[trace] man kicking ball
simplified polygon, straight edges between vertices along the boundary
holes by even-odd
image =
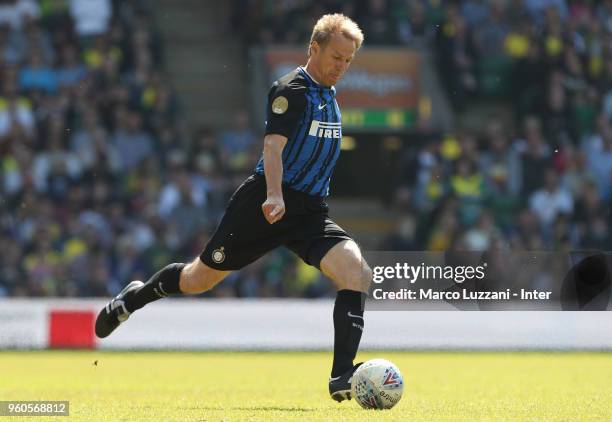
[[[355,22],[340,13],[322,16],[313,28],[309,46],[307,64],[297,68],[274,83],[268,94],[267,117],[263,154],[252,175],[234,192],[219,226],[199,257],[190,263],[175,263],[167,265],[146,282],[132,281],[102,309],[97,318],[95,330],[99,338],[107,337],[134,312],[149,303],[171,295],[199,294],[213,288],[233,270],[239,270],[279,246],[286,246],[307,263],[320,269],[338,288],[333,314],[334,330],[334,352],[329,391],[334,400],[350,399],[351,376],[358,365],[353,365],[364,326],[363,312],[364,300],[371,278],[371,272],[356,242],[328,216],[328,207],[324,200],[328,194],[330,179],[339,154],[342,134],[340,110],[336,101],[335,85],[345,73],[363,41],[363,34]]]

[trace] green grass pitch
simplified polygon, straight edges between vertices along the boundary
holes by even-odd
[[[70,400],[70,417],[44,417],[44,421],[268,421],[415,421],[536,420],[547,421],[612,420],[612,353],[504,353],[388,352],[360,353],[359,360],[382,357],[397,363],[405,379],[404,397],[396,407],[387,411],[362,410],[354,401],[338,403],[332,401],[326,392],[331,353],[289,352],[163,352],[41,351],[26,352],[0,351],[0,400]],[[24,417],[6,418],[0,420],[29,420]]]

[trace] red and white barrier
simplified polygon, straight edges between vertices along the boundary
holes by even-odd
[[[2,299],[0,303],[0,348],[88,348],[111,349],[275,349],[288,350],[311,349],[331,349],[333,341],[332,300],[268,299],[264,300],[204,299],[169,299],[157,302],[140,310],[107,339],[97,339],[93,333],[96,313],[106,304],[106,300]],[[388,312],[366,312],[366,323],[362,344],[362,349],[555,349],[612,350],[612,312],[490,312],[434,311]]]

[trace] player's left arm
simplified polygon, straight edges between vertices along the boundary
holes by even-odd
[[[262,210],[267,221],[272,224],[280,220],[283,216],[285,212],[285,208],[282,190],[283,164],[282,163],[282,152],[287,142],[287,137],[277,134],[267,134],[264,139],[263,157],[264,161],[264,172],[266,181],[267,193],[267,199],[262,205]]]
[[[263,153],[264,169],[267,191],[266,201],[262,205],[262,210],[267,221],[272,224],[282,219],[285,212],[285,207],[282,190],[283,171],[282,152],[289,139],[293,134],[306,107],[305,88],[298,84],[279,85],[275,84],[270,91],[268,99],[267,118]]]

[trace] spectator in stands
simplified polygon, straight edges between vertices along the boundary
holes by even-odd
[[[251,151],[255,146],[256,138],[250,127],[248,114],[246,110],[241,110],[236,113],[233,127],[220,135],[220,150],[221,160],[226,163],[229,169],[233,171],[249,171],[253,164],[250,160]]]
[[[27,97],[19,96],[15,89],[13,88],[11,83],[7,81],[4,86],[5,90],[5,94],[0,99],[0,138],[8,137],[12,135],[21,134],[28,138],[32,138],[35,134],[35,120],[31,102]]]
[[[587,158],[589,169],[593,172],[600,194],[604,199],[608,199],[612,198],[612,130],[607,122],[602,124],[600,132],[586,141],[584,146]]]
[[[208,199],[207,195],[209,187],[205,179],[197,175],[190,175],[183,166],[184,157],[181,161],[176,163],[174,168],[171,172],[171,179],[160,191],[158,206],[158,215],[165,219],[171,218],[176,219],[177,208],[193,206],[200,209],[199,214],[204,215],[204,209]],[[200,221],[200,217],[196,217],[194,221]],[[192,220],[186,220],[189,224]]]
[[[397,32],[398,40],[414,48],[424,48],[430,43],[434,36],[435,32],[434,27],[428,24],[427,19],[425,5],[419,1],[411,1],[406,9],[400,8],[394,12],[397,17]]]
[[[25,287],[23,282],[25,279],[25,270],[23,266],[23,248],[21,244],[17,243],[12,239],[7,236],[0,236],[0,246],[4,252],[0,258],[0,297],[13,295],[15,296],[26,295]]]
[[[61,56],[61,64],[57,72],[57,82],[60,87],[71,87],[80,83],[87,75],[87,70],[85,66],[78,61],[78,53],[77,48],[73,45],[66,45],[62,47]]]
[[[541,187],[544,183],[544,177],[546,170],[552,164],[550,148],[544,139],[541,132],[541,124],[539,119],[533,116],[529,116],[525,119],[524,126],[525,139],[515,141],[515,146],[521,155],[521,194],[527,198],[532,192]]]
[[[588,165],[587,157],[584,151],[577,149],[572,146],[565,148],[565,160],[562,179],[562,182],[564,186],[572,195],[575,198],[585,190],[588,185],[594,184],[596,179],[594,174]]]
[[[362,26],[364,33],[368,34],[368,43],[371,45],[379,45],[392,44],[397,42],[397,30],[395,26],[394,21],[389,19],[389,2],[386,0],[369,0],[367,3],[367,11],[364,15],[362,21]]]
[[[552,169],[547,169],[545,176],[544,186],[533,193],[529,199],[530,208],[537,216],[542,227],[546,230],[550,230],[554,222],[559,215],[568,215],[572,213],[574,205],[572,196],[560,183],[558,174]]]
[[[23,39],[18,35],[19,33],[12,30],[8,23],[4,23],[0,25],[0,59],[7,64],[14,65],[19,63],[22,59],[24,51]]]
[[[28,65],[22,68],[19,77],[19,83],[20,89],[27,91],[30,90],[42,90],[50,94],[55,94],[58,89],[58,84],[57,73],[52,67],[45,64],[40,53],[36,51],[31,53],[28,61]]]
[[[70,12],[75,22],[76,33],[82,37],[91,37],[106,34],[112,14],[111,0],[70,0]]]
[[[471,226],[479,216],[485,199],[485,186],[483,177],[478,171],[474,162],[467,158],[461,158],[455,163],[454,170],[450,177],[450,188],[452,193],[459,201],[459,214],[461,223],[467,226]]]
[[[511,75],[512,96],[511,96],[515,109],[515,117],[517,121],[522,121],[527,115],[536,113],[543,108],[545,95],[546,67],[543,60],[541,47],[537,42],[531,41],[527,35],[523,34],[514,34],[510,33],[506,38],[506,46],[509,55],[515,59]]]
[[[485,183],[490,186],[494,185],[497,186],[503,180],[503,191],[516,196],[520,191],[521,177],[520,171],[521,169],[520,158],[516,150],[510,147],[507,131],[499,120],[493,119],[489,121],[486,131],[485,138],[486,148],[479,155],[478,165],[481,172],[485,178]]]
[[[23,57],[28,57],[35,53],[40,55],[40,60],[47,66],[53,66],[56,56],[56,52],[51,37],[41,26],[37,21],[28,21],[24,24],[24,28],[23,32],[16,33],[12,36],[16,37],[22,50]]]
[[[70,184],[76,182],[77,178],[81,175],[82,167],[77,156],[65,148],[63,144],[63,132],[63,122],[60,118],[56,118],[50,124],[48,143],[45,149],[36,154],[32,168],[32,174],[34,185],[38,192],[46,193],[59,201],[65,195]]]
[[[134,111],[119,108],[115,115],[117,123],[117,127],[113,133],[110,142],[117,151],[121,160],[121,167],[123,171],[128,171],[138,165],[141,161],[150,156],[153,152],[153,141],[148,133],[143,131],[142,126],[142,118]]]
[[[475,30],[474,35],[474,41],[479,52],[486,57],[498,57],[503,55],[504,51],[504,42],[509,32],[510,28],[503,11],[502,5],[498,2],[492,2],[489,6],[488,2],[480,0],[465,3],[462,12],[466,19]]]
[[[441,27],[437,39],[437,51],[438,69],[450,95],[450,99],[455,107],[460,108],[464,106],[468,95],[475,93],[477,88],[476,71],[477,51],[472,32],[464,20],[454,7],[449,7],[448,18]]]
[[[494,240],[501,237],[491,214],[487,212],[483,212],[478,218],[478,219],[472,228],[468,229],[463,235],[460,241],[460,246],[462,250],[475,251],[482,251],[489,250],[493,244]]]
[[[567,100],[567,95],[561,84],[552,82],[550,86],[546,106],[543,115],[543,119],[545,123],[544,133],[550,144],[557,148],[562,145],[576,142],[575,140],[575,132],[571,126],[573,118],[571,110]]]
[[[460,225],[454,212],[450,209],[448,209],[441,214],[439,219],[434,226],[427,243],[427,250],[436,251],[445,251],[452,248],[460,229]]]
[[[4,0],[0,2],[0,25],[9,24],[14,30],[20,30],[25,20],[38,18],[40,14],[40,9],[38,3],[34,0]]]
[[[544,15],[552,11],[553,11],[557,14],[563,19],[567,18],[568,14],[568,9],[565,0],[524,0],[524,4],[526,9],[533,19],[538,22],[544,19]]]

